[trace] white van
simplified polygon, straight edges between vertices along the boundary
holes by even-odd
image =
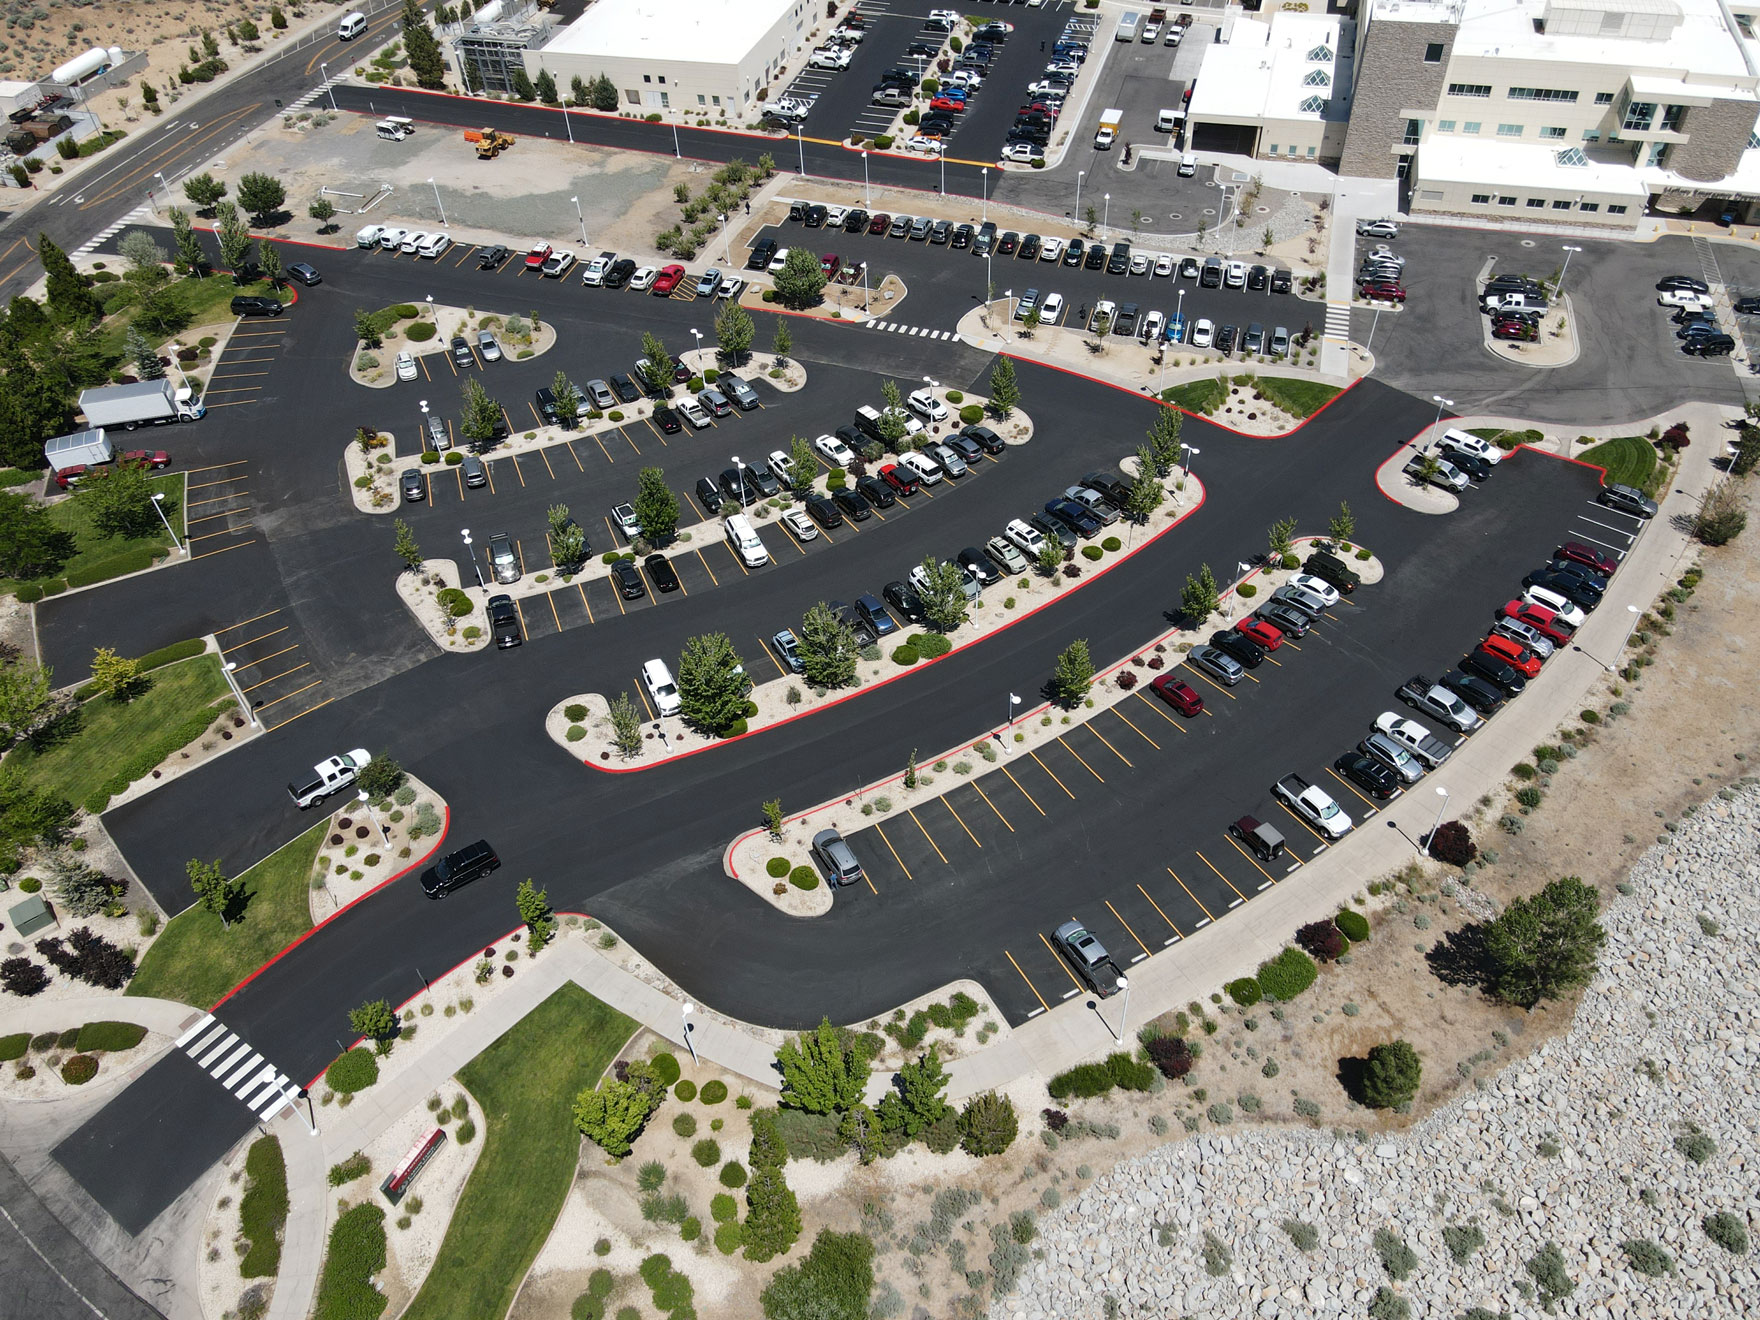
[[[1195,154],[1187,153],[1181,156],[1176,174],[1180,177],[1194,177],[1197,171],[1198,163]]]
[[[761,566],[769,561],[768,552],[745,514],[736,514],[726,519],[725,530],[726,538],[743,564],[749,568]]]
[[[390,119],[386,119],[378,122],[375,126],[377,136],[382,139],[400,142],[406,139],[411,134],[401,124]]]
[[[1177,134],[1182,128],[1186,115],[1184,110],[1162,108],[1158,113],[1155,128],[1156,133],[1164,133]]]
[[[385,231],[385,227],[378,224],[370,224],[357,232],[355,239],[356,247],[364,249],[378,249],[381,238]]]
[[[342,40],[350,40],[365,32],[367,25],[367,20],[364,14],[357,11],[352,11],[342,16],[339,22],[338,38]]]

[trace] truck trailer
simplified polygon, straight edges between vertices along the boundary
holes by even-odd
[[[200,419],[205,415],[206,407],[190,388],[175,389],[169,379],[162,378],[121,385],[88,389],[81,393],[79,403],[90,427],[135,429],[139,426]]]

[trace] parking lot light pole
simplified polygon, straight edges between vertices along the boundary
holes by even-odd
[[[725,260],[731,265],[730,233],[728,226],[728,215],[724,213],[717,216],[722,226],[724,238],[724,252]]]
[[[1572,255],[1584,251],[1580,245],[1560,245],[1566,255],[1559,279],[1555,288],[1555,294],[1561,294]]]
[[[682,155],[678,133],[676,119],[672,125],[672,130],[675,142],[675,159],[681,159]]]
[[[938,148],[937,155],[939,163],[940,175],[939,193],[945,197],[946,192],[945,181],[945,152],[944,148]]]
[[[987,186],[988,166],[982,167],[982,190],[983,212],[982,219],[987,223]]]
[[[388,837],[371,804],[370,795],[365,789],[361,789],[357,795],[357,799],[366,811],[381,835],[383,845],[388,848]]]
[[[690,1016],[693,1010],[693,1004],[686,1000],[681,1006],[682,1028],[683,1037],[693,1061],[693,1066],[699,1066],[700,1062],[694,1047],[694,1042],[692,1034],[692,1024]]]
[[[1104,200],[1102,230],[1109,228],[1109,215],[1110,195],[1109,192],[1102,195]]]
[[[1421,855],[1433,855],[1432,850],[1436,831],[1440,825],[1443,812],[1446,808],[1449,795],[1448,790],[1439,784],[1435,789],[1441,800],[1432,829],[1421,851]]]
[[[584,216],[578,196],[570,198],[576,208],[578,220],[581,228],[583,247],[589,246],[590,242],[584,220]]]
[[[797,150],[799,154],[800,170],[800,175],[803,179],[807,177],[804,162],[804,139],[802,135],[802,126],[797,122]]]
[[[337,113],[337,108],[334,97],[333,89],[330,85],[327,73],[327,63],[321,63],[320,66],[321,73],[326,87],[332,111]]]
[[[739,489],[738,499],[742,509],[747,505],[746,490],[743,475],[744,464],[738,455],[734,455],[730,457],[735,467]]]
[[[1190,461],[1192,457],[1198,456],[1202,451],[1197,448],[1182,442],[1182,465],[1185,475],[1185,479],[1189,480],[1191,475]]]
[[[427,181],[433,189],[442,225],[445,225],[447,222],[443,206],[435,179],[430,176]]]
[[[696,345],[696,351],[700,359],[702,334],[699,330],[693,328],[690,332],[694,337]],[[702,368],[699,367],[699,374]]]
[[[1433,401],[1438,404],[1436,419],[1432,429],[1433,433],[1440,425],[1442,412],[1445,407],[1450,408],[1454,407],[1454,401],[1439,395],[1433,395]]]
[[[864,300],[864,315],[870,314],[869,299],[868,263],[864,261],[861,266],[863,280]]]
[[[1626,608],[1630,616],[1630,620],[1627,631],[1618,648],[1615,652],[1611,662],[1603,662],[1604,668],[1608,673],[1616,673],[1619,668],[1619,662],[1635,628],[1641,612],[1637,605],[1628,604]]]
[[[1085,171],[1078,171],[1077,178],[1075,205],[1075,219],[1077,224],[1080,225],[1080,198],[1082,182],[1085,177]]]
[[[228,661],[223,666],[223,671],[228,683],[253,726],[260,729],[261,725],[253,709],[238,684],[235,674],[237,667],[236,662]]]
[[[472,564],[473,570],[480,588],[487,589],[472,547],[473,543],[469,528],[461,529],[463,541]]]
[[[155,492],[152,497],[153,505],[166,529],[180,554],[186,553],[187,548],[178,538],[163,509],[163,503],[165,496],[163,492]]]
[[[869,177],[868,152],[864,149],[861,153],[864,170],[864,205],[871,210],[871,195]]]
[[[1116,1035],[1121,1043],[1124,1039],[1126,1030],[1128,1013],[1128,1000],[1130,987],[1128,977],[1121,974],[1117,979],[1117,986],[1122,996],[1120,1021]]]
[[[1015,709],[1022,703],[1022,698],[1018,695],[1010,692],[1008,701],[1007,718],[1007,731],[1009,736],[1004,739],[1003,748],[1005,754],[1009,753],[1012,740],[1012,728],[1015,716]]]

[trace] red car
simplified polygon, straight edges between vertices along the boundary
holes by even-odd
[[[1554,550],[1553,558],[1583,564],[1605,577],[1611,577],[1619,565],[1617,560],[1581,542],[1567,541]]]
[[[1511,600],[1502,608],[1501,615],[1523,622],[1561,646],[1569,644],[1575,631],[1558,621],[1554,612],[1545,607],[1521,600]]]
[[[842,265],[840,256],[836,254],[823,254],[821,260],[822,271],[827,280],[834,279]]]
[[[946,111],[956,113],[963,113],[966,107],[964,101],[945,97],[937,96],[928,104],[931,111]]]
[[[1542,663],[1539,657],[1514,639],[1497,634],[1493,634],[1480,644],[1480,649],[1495,656],[1528,677],[1534,677],[1539,673]]]
[[[1254,616],[1249,616],[1236,623],[1235,629],[1251,639],[1267,652],[1274,651],[1282,645],[1284,638],[1282,631],[1267,621]]]
[[[535,246],[528,252],[524,267],[528,270],[541,270],[546,261],[551,257],[553,250],[551,245],[542,243]]]
[[[1406,293],[1402,285],[1392,281],[1382,280],[1364,281],[1360,286],[1361,297],[1369,300],[1390,301],[1402,303],[1406,300]]]
[[[1184,716],[1194,717],[1204,711],[1203,698],[1188,684],[1173,675],[1164,675],[1152,681],[1150,687],[1159,696]]]
[[[127,450],[118,452],[116,457],[119,462],[145,465],[152,469],[162,469],[170,465],[171,459],[166,451]],[[60,470],[54,475],[57,487],[64,490],[76,484],[92,469],[86,465],[75,465]]]
[[[1520,342],[1534,342],[1539,338],[1537,328],[1527,323],[1519,321],[1495,321],[1492,326],[1492,337],[1501,340]]]
[[[891,216],[887,213],[875,213],[870,220],[867,232],[871,235],[885,235],[891,226]]]
[[[656,296],[670,296],[685,276],[685,270],[681,265],[670,264],[661,268],[651,291]]]
[[[920,489],[920,477],[910,468],[897,464],[889,464],[880,469],[879,474],[890,486],[900,494],[905,496],[914,495]]]

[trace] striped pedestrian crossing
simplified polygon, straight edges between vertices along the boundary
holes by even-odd
[[[1350,332],[1350,304],[1346,302],[1328,302],[1324,326],[1324,338],[1348,343]]]
[[[153,212],[149,206],[141,204],[121,219],[98,233],[76,249],[74,255],[85,256],[95,252],[104,242],[131,225],[141,223],[149,223],[153,221]]]
[[[960,338],[956,332],[930,329],[925,327],[905,325],[900,323],[882,320],[877,320],[866,323],[872,328],[885,331],[936,340],[954,340]]]
[[[175,1043],[187,1056],[249,1108],[259,1119],[266,1120],[295,1100],[299,1088],[248,1044],[210,1013],[184,1032]]]
[[[339,76],[320,83],[283,108],[283,114],[292,114],[304,109],[325,95],[330,87],[339,80]]]

